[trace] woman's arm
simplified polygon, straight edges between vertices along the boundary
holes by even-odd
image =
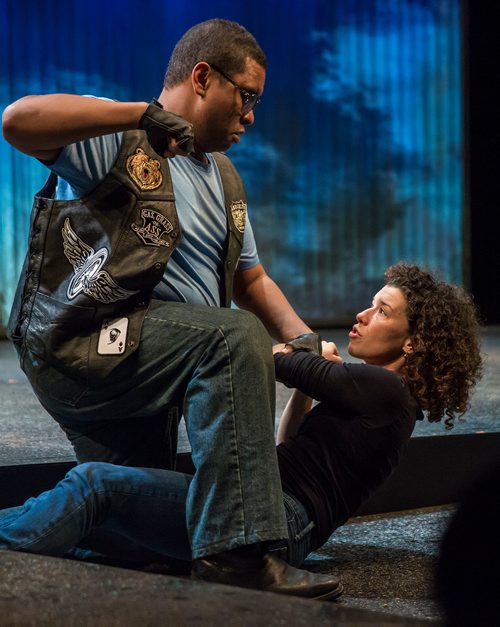
[[[279,444],[297,433],[304,420],[305,415],[311,408],[313,399],[296,388],[289,399],[280,419],[277,435],[277,444]],[[342,359],[339,354],[336,345],[332,342],[328,342],[322,341],[322,358],[337,363],[341,363]],[[278,344],[273,347],[273,354],[282,353],[286,354],[295,351],[291,346],[283,344]]]
[[[276,440],[277,445],[281,443],[291,436],[296,435],[304,419],[305,415],[311,408],[313,399],[303,393],[299,390],[295,389],[289,399],[281,417],[278,428]]]
[[[354,412],[363,415],[373,415],[373,413],[387,413],[399,407],[406,394],[403,381],[393,373],[381,367],[364,364],[345,364],[333,363],[320,356],[301,351],[297,351],[289,354],[275,353],[275,367],[276,379],[289,387],[297,388],[306,395],[318,401],[327,403],[330,407],[350,413]]]

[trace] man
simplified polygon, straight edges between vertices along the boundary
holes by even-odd
[[[3,114],[3,136],[18,149],[43,161],[53,173],[35,199],[29,249],[8,327],[24,368],[40,401],[67,433],[79,461],[98,460],[120,464],[167,467],[172,464],[171,407],[182,406],[196,472],[189,493],[187,512],[195,577],[313,598],[338,596],[342,589],[338,579],[295,570],[266,553],[269,543],[287,536],[273,436],[274,412],[274,373],[269,335],[284,341],[309,331],[259,262],[250,225],[246,224],[246,205],[241,180],[225,155],[214,154],[240,141],[265,87],[265,56],[252,35],[236,23],[216,19],[192,27],[177,44],[167,69],[163,89],[157,101],[128,103],[64,94],[25,97],[9,106]],[[231,297],[242,309],[219,308],[230,304]]]

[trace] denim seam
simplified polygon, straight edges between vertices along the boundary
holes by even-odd
[[[245,511],[244,497],[242,489],[241,467],[240,462],[238,442],[237,425],[235,418],[234,393],[231,354],[230,348],[223,330],[219,326],[217,328],[222,337],[226,347],[230,384],[230,390],[232,417],[232,422],[234,438],[234,444],[238,471],[238,487],[241,506],[242,511],[241,522],[240,524],[243,530],[243,535],[245,539],[247,535],[245,523],[246,518]]]
[[[189,328],[198,330],[204,332],[208,332],[212,330],[216,330],[221,331],[219,326],[208,327],[199,326],[194,324],[190,324],[179,321],[175,321],[156,317],[148,316],[147,318],[148,320],[157,322],[164,323],[168,322],[169,325],[176,325]]]
[[[316,526],[314,522],[310,521],[301,531],[296,534],[295,533],[294,539],[297,543],[298,542],[304,537],[312,531],[312,529]]]

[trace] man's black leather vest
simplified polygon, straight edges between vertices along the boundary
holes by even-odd
[[[180,238],[180,229],[167,159],[158,160],[143,131],[130,131],[125,134],[117,161],[106,177],[86,198],[70,201],[53,199],[57,177],[52,173],[41,191],[35,196],[31,219],[29,246],[9,321],[9,335],[19,350],[22,364],[27,349],[31,356],[64,371],[69,376],[77,379],[88,376],[97,383],[138,348],[143,321],[148,309],[153,289],[161,279],[168,261]],[[234,273],[242,247],[246,210],[246,199],[243,185],[237,171],[224,154],[214,154],[223,182],[228,229],[224,275],[221,279],[221,303],[230,306]]]

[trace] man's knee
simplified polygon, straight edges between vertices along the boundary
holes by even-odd
[[[231,310],[232,315],[223,326],[223,331],[232,336],[239,341],[246,342],[250,349],[253,346],[266,350],[271,350],[271,339],[265,327],[258,317],[252,313],[241,309]]]

